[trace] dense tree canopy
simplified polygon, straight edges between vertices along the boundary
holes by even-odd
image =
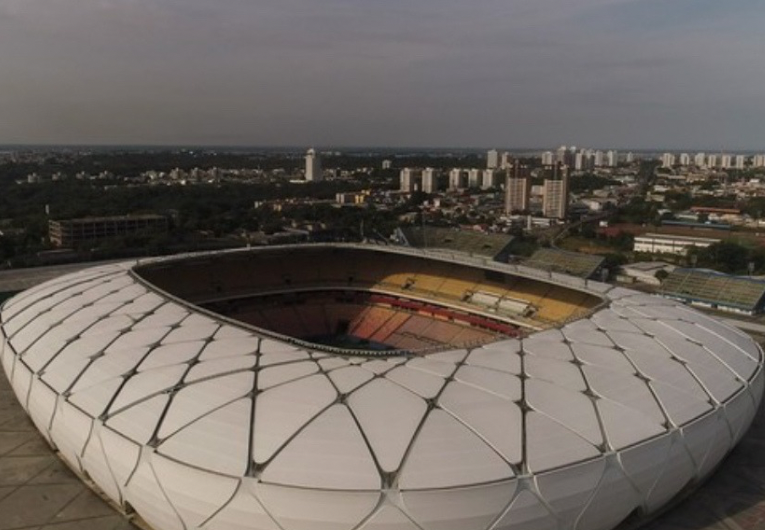
[[[745,274],[749,272],[749,263],[753,264],[754,272],[759,274],[765,271],[765,247],[747,247],[734,242],[725,241],[713,244],[706,248],[693,249],[690,256],[696,256],[696,266],[703,268],[708,268],[732,274]]]

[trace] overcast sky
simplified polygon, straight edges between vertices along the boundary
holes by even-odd
[[[89,0],[0,0],[0,143],[185,144],[361,146],[550,147],[563,143],[608,148],[765,149],[765,8],[759,0]]]

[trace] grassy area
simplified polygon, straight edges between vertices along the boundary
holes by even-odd
[[[557,243],[560,249],[591,254],[606,254],[616,252],[613,248],[600,244],[597,240],[585,238],[580,236],[570,236]]]

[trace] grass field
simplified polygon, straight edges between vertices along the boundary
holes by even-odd
[[[598,244],[596,240],[586,238],[578,236],[570,236],[557,243],[559,247],[566,250],[591,254],[607,254],[616,252],[613,248],[603,245]]]

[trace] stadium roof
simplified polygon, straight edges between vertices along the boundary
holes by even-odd
[[[528,259],[524,261],[524,265],[543,270],[562,273],[585,278],[591,278],[601,266],[605,258],[601,256],[580,253],[548,248],[543,248],[538,250]]]
[[[497,234],[486,234],[474,231],[466,231],[447,228],[425,226],[427,227],[405,227],[397,230],[397,234],[405,245],[417,248],[452,250],[480,256],[490,257],[494,259],[506,253],[513,240],[512,236]]]
[[[726,306],[751,312],[755,312],[761,307],[765,293],[765,281],[745,277],[728,275],[714,271],[694,269],[675,269],[662,283],[661,292],[666,296],[674,297],[693,302],[700,302]]]
[[[383,359],[332,355],[265,337],[168,296],[137,278],[130,264],[99,267],[58,278],[18,295],[0,307],[0,361],[19,399],[39,429],[73,467],[89,476],[116,504],[129,505],[156,530],[180,528],[338,530],[467,530],[547,528],[610,529],[634,512],[654,514],[692,484],[707,476],[745,433],[759,405],[763,388],[762,351],[747,335],[673,301],[599,284],[610,306],[561,327],[472,349]]]

